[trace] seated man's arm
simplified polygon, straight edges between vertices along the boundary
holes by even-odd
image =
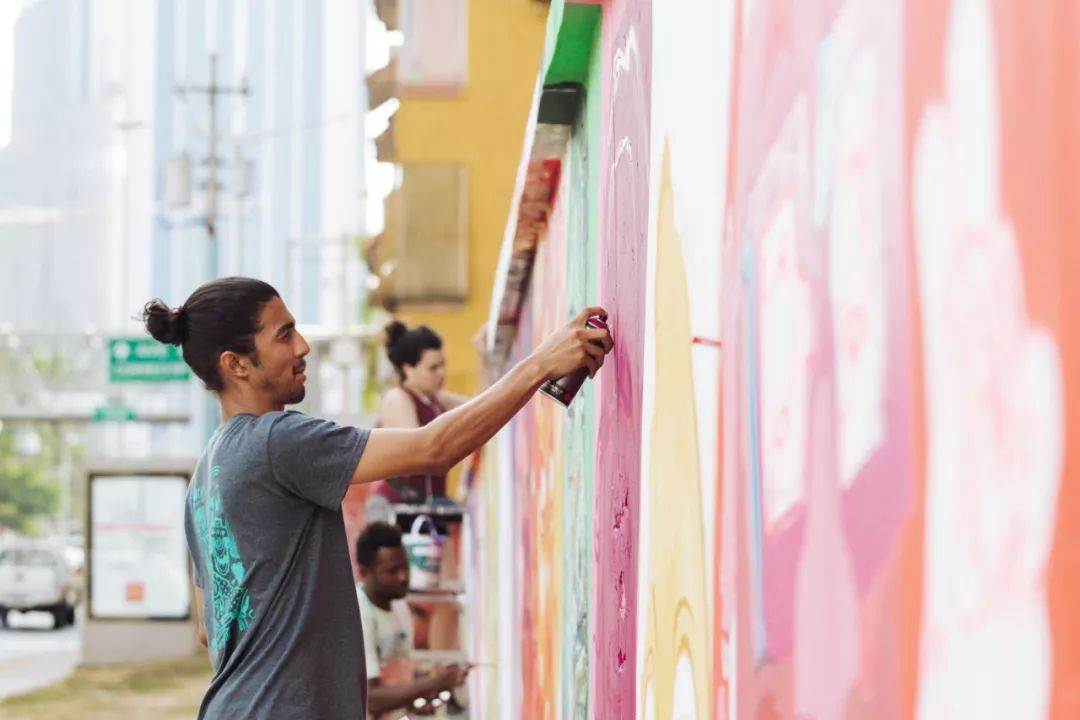
[[[414,701],[421,698],[426,700],[445,690],[451,690],[463,684],[468,672],[466,666],[448,666],[431,676],[409,683],[398,685],[383,686],[377,677],[368,681],[368,712],[374,715],[402,708],[412,708]]]

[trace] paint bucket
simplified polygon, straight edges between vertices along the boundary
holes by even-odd
[[[417,589],[432,589],[438,587],[442,562],[444,538],[438,535],[434,524],[430,517],[423,515],[416,517],[409,532],[402,536],[410,568],[410,587]],[[422,532],[426,524],[429,533]]]
[[[561,378],[545,382],[540,388],[541,392],[568,408],[588,376],[588,371],[587,367],[582,367]],[[605,318],[591,317],[586,322],[586,327],[600,329],[609,329]],[[600,342],[593,341],[595,345],[602,346]]]

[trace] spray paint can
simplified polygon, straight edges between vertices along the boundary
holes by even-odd
[[[582,367],[573,372],[555,380],[549,380],[540,387],[540,391],[564,406],[568,408],[588,376],[588,367]],[[586,327],[600,329],[609,329],[605,318],[591,317],[586,322]],[[603,346],[598,342],[593,340],[594,345]]]

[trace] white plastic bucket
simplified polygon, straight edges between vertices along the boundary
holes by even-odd
[[[438,588],[442,563],[444,538],[438,535],[434,524],[430,517],[422,515],[415,519],[409,532],[403,535],[403,541],[410,567],[410,587],[418,589],[431,589]],[[428,533],[421,532],[426,524],[428,528]]]

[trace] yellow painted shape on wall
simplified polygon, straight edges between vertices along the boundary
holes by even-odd
[[[651,716],[646,704],[651,699],[653,718],[712,717],[710,684],[711,660],[708,654],[708,616],[702,500],[692,366],[692,341],[687,283],[681,243],[674,226],[674,200],[671,183],[670,152],[665,141],[658,212],[655,281],[655,305],[656,391],[651,430],[647,502],[650,521],[647,574],[647,608],[641,688],[641,716]],[[689,705],[692,687],[693,713]]]

